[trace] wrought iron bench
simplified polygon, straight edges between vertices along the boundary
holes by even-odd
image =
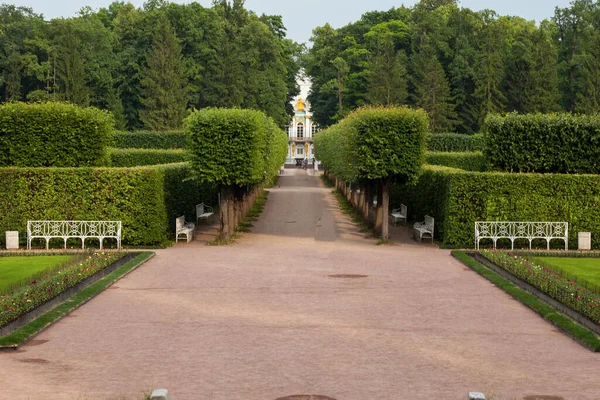
[[[531,249],[533,239],[545,239],[547,243],[547,249],[550,250],[550,241],[553,239],[559,239],[564,241],[565,245],[565,250],[568,250],[568,222],[511,222],[499,221],[489,222],[475,222],[475,247],[479,250],[479,244],[481,239],[491,239],[495,250],[498,239],[509,239],[511,242],[511,250],[514,250],[514,241],[517,239],[525,239],[529,240],[529,249]]]
[[[94,238],[100,240],[100,249],[103,249],[103,239],[110,238],[116,239],[117,243],[117,248],[121,248],[121,221],[27,221],[27,247],[31,250],[31,243],[33,239],[42,238],[46,240],[46,249],[49,249],[49,240],[52,238],[60,238],[64,240],[64,247],[66,248],[68,238],[77,238],[81,239],[83,250],[85,247],[85,239]]]
[[[212,207],[208,206],[203,203],[199,203],[201,204],[196,205],[196,208],[197,224],[200,219],[204,219],[208,221],[209,217],[213,215],[214,214],[213,209]]]
[[[390,215],[392,223],[395,225],[398,221],[403,219],[406,225],[407,217],[407,206],[401,203],[400,208],[396,209],[393,209]]]
[[[176,218],[176,244],[180,236],[181,235],[185,235],[188,243],[192,240],[195,228],[195,224],[191,223],[185,223],[185,215],[180,217]]]
[[[427,215],[424,216],[424,222],[418,222],[414,224],[414,231],[415,240],[418,236],[420,243],[425,235],[429,235],[424,238],[430,238],[433,243],[434,227],[434,218]]]

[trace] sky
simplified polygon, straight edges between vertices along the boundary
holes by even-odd
[[[363,13],[376,10],[380,11],[403,5],[409,7],[415,4],[418,0],[375,0],[371,1],[359,0],[301,0],[297,1],[283,0],[246,0],[246,8],[252,10],[258,14],[281,15],[288,30],[288,37],[298,42],[307,43],[314,28],[329,22],[335,29],[358,20]],[[459,5],[476,11],[488,8],[494,10],[501,15],[515,15],[538,22],[553,16],[555,7],[567,7],[571,0],[460,0]],[[30,7],[38,14],[43,14],[46,19],[74,16],[82,7],[87,6],[97,9],[108,6],[114,0],[1,0],[6,3]],[[212,0],[198,0],[200,4],[207,7],[212,4]],[[130,0],[137,7],[143,6],[144,0]],[[190,1],[175,0],[176,3],[189,3]]]

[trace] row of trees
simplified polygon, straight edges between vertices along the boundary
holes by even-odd
[[[289,100],[299,92],[295,78],[299,68],[299,56],[303,47],[285,38],[285,30],[280,17],[255,14],[245,9],[243,0],[218,0],[208,9],[196,3],[181,5],[161,0],[148,0],[141,9],[121,0],[95,12],[89,8],[82,9],[76,18],[46,20],[28,8],[5,5],[0,5],[0,98],[2,102],[19,100],[32,101],[59,100],[83,106],[91,105],[112,111],[119,129],[169,129],[180,128],[188,108],[203,108],[208,106],[252,108],[262,110],[282,125],[286,124],[291,110]]]
[[[433,131],[477,132],[489,113],[511,111],[524,113],[562,111],[596,114],[600,109],[600,1],[574,0],[568,8],[557,8],[553,18],[537,24],[518,17],[499,16],[491,10],[476,11],[458,7],[455,0],[422,0],[412,8],[402,7],[383,12],[365,13],[360,20],[339,29],[327,25],[315,29],[311,40],[313,44],[306,57],[306,70],[314,83],[309,97],[316,121],[324,127],[340,119],[351,110],[363,104],[399,105],[406,104],[424,108],[429,113],[430,127]]]

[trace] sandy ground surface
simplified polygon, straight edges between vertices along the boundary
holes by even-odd
[[[0,353],[0,399],[142,399],[142,392],[149,387],[168,387],[173,400],[196,399],[256,399],[273,400],[296,394],[319,395],[339,400],[395,399],[464,399],[469,391],[483,391],[492,399],[600,399],[600,355],[587,351],[500,290],[449,256],[449,252],[407,240],[393,246],[377,247],[337,211],[333,196],[310,171],[288,170],[271,193],[263,216],[236,246],[208,247],[201,242],[183,243],[157,253],[155,258],[17,351]],[[407,228],[396,227],[393,234],[401,239],[408,236]]]

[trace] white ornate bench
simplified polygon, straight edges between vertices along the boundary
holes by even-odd
[[[400,208],[396,209],[393,209],[391,213],[390,214],[391,220],[394,225],[400,220],[404,220],[404,221],[406,225],[407,217],[407,206],[401,203]]]
[[[28,249],[31,249],[31,243],[33,239],[42,238],[46,240],[46,249],[49,249],[49,240],[52,238],[60,238],[64,240],[64,245],[66,249],[67,238],[77,238],[81,239],[83,250],[85,247],[85,239],[92,238],[97,238],[100,242],[100,249],[103,249],[103,239],[110,238],[116,239],[117,243],[117,248],[121,248],[121,221],[27,221],[27,243]]]
[[[495,250],[497,244],[497,240],[502,238],[511,240],[511,250],[514,250],[514,241],[517,239],[525,239],[529,240],[529,249],[531,249],[533,239],[545,239],[547,243],[547,249],[550,250],[550,241],[553,239],[559,239],[564,241],[565,245],[565,250],[568,250],[568,222],[513,222],[495,221],[493,222],[475,222],[475,243],[476,249],[479,249],[479,243],[481,239],[491,239]]]
[[[197,224],[200,219],[203,219],[208,220],[210,216],[214,215],[213,209],[212,207],[208,206],[203,203],[199,203],[201,204],[196,205],[196,208]]]
[[[185,235],[188,243],[192,240],[195,228],[195,224],[191,223],[185,223],[185,215],[180,217],[176,218],[176,244],[180,236],[181,235]]]
[[[414,232],[415,240],[418,236],[420,243],[423,237],[430,238],[433,243],[434,227],[434,218],[427,215],[424,216],[424,222],[418,222],[414,224]]]

